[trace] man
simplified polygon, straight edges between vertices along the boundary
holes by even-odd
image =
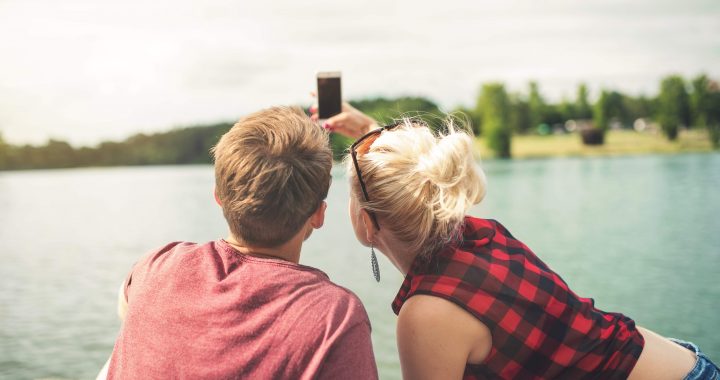
[[[299,108],[274,107],[252,114],[240,120],[220,140],[214,149],[216,186],[215,199],[222,208],[230,230],[228,238],[202,244],[183,242],[171,243],[143,257],[134,267],[121,288],[119,310],[124,322],[107,367],[107,378],[200,378],[215,379],[238,378],[261,379],[372,379],[378,376],[372,350],[368,317],[359,299],[350,291],[332,283],[321,270],[298,264],[303,243],[313,231],[323,225],[332,159],[326,132],[314,124]]]

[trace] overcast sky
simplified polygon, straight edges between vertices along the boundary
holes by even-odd
[[[448,109],[460,104],[473,105],[479,85],[485,81],[504,81],[512,91],[524,90],[528,80],[536,79],[547,98],[573,97],[577,83],[587,82],[594,94],[601,88],[612,88],[631,93],[656,94],[659,78],[672,72],[690,76],[703,72],[720,79],[720,0],[650,0],[628,1],[597,0],[431,1],[302,1],[80,0],[0,0],[0,134],[11,143],[43,143],[52,136],[81,146],[109,139],[122,139],[134,133],[161,131],[179,126],[236,119],[243,114],[275,104],[309,104],[308,92],[314,88],[314,73],[319,70],[342,70],[344,97],[425,95]]]

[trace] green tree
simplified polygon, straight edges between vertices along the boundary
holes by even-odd
[[[720,147],[720,85],[714,81],[710,81],[708,88],[709,88],[707,103],[706,123],[711,142],[716,149]]]
[[[623,112],[625,116],[624,124],[629,125],[639,118],[650,118],[653,114],[652,100],[642,95],[635,97],[622,95],[622,102]]]
[[[606,131],[609,125],[610,117],[610,109],[609,94],[606,90],[602,90],[600,95],[595,105],[593,115],[594,115],[593,120],[594,127],[602,131]]]
[[[524,99],[521,95],[516,93],[510,96],[510,125],[513,132],[521,134],[526,134],[531,130],[530,109],[528,101]]]
[[[400,97],[395,99],[379,98],[371,98],[354,101],[350,101],[350,104],[382,124],[390,123],[402,117],[418,117],[427,123],[432,127],[437,127],[442,123],[438,122],[445,116],[436,103],[428,99],[420,97]]]
[[[662,80],[660,88],[660,93],[658,97],[658,110],[657,119],[663,131],[669,140],[676,140],[678,133],[679,125],[690,126],[690,112],[689,99],[684,79],[677,75],[671,75]]]
[[[616,91],[612,91],[602,90],[600,96],[597,101],[593,113],[594,117],[593,119],[595,128],[605,131],[607,130],[612,122],[619,122],[624,125],[628,125],[630,123],[627,111],[624,104],[624,96],[620,93]]]
[[[7,169],[7,158],[9,146],[6,144],[3,138],[1,132],[0,134],[0,170]]]
[[[567,120],[568,120],[565,116],[564,112],[572,112],[572,110],[567,109],[563,109],[563,105],[562,103],[558,105],[546,104],[544,108],[543,123],[551,127],[559,124],[563,124]]]
[[[692,91],[690,95],[691,121],[693,126],[699,126],[703,127],[707,125],[708,117],[710,110],[711,93],[710,92],[710,79],[704,74],[702,74],[692,80],[691,83]]]
[[[41,162],[43,162],[45,167],[54,168],[66,168],[76,166],[75,157],[75,150],[65,141],[50,139],[46,145],[37,149],[36,152]]]
[[[436,129],[441,128],[445,115],[433,101],[422,97],[401,97],[392,99],[379,97],[350,101],[349,103],[356,108],[374,119],[381,125],[388,124],[397,120],[403,117],[409,117],[418,118],[428,124],[431,128]],[[335,134],[331,134],[330,139],[330,143],[333,154],[336,160],[342,159],[345,153],[354,140]]]
[[[560,104],[553,107],[556,111],[562,123],[568,120],[579,118],[577,116],[577,109],[576,104],[567,100],[566,98],[563,98],[560,103]]]
[[[623,126],[627,126],[631,125],[634,120],[631,120],[627,109],[625,105],[625,101],[626,97],[621,93],[617,91],[611,91],[609,94],[609,103],[610,109],[611,121],[619,122]]]
[[[479,101],[479,107],[482,112],[483,118],[482,122],[484,135],[487,138],[488,146],[495,152],[498,157],[505,158],[509,158],[511,154],[511,133],[509,112],[510,104],[508,96],[503,85],[499,83],[489,83],[483,85]]]
[[[337,161],[341,161],[350,147],[355,140],[335,133],[332,133],[329,137],[330,141],[330,146],[333,153],[333,159]]]
[[[461,106],[457,106],[451,113],[455,115],[468,122],[469,122],[471,128],[474,135],[478,137],[481,133],[480,124],[481,126],[481,121],[479,116],[476,111],[476,110]]]
[[[528,103],[530,115],[530,120],[531,128],[536,129],[541,123],[545,122],[544,117],[545,117],[546,105],[544,99],[540,93],[538,85],[534,80],[529,83],[529,94]]]
[[[593,117],[592,108],[588,100],[588,91],[587,86],[582,82],[578,87],[577,92],[577,96],[575,104],[575,117],[578,119],[590,119]]]

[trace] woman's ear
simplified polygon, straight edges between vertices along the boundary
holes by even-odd
[[[372,244],[374,243],[374,237],[377,232],[373,220],[368,211],[361,207],[360,212],[361,218],[366,236],[368,242]]]
[[[214,198],[217,204],[221,207],[222,207],[222,204],[217,194],[217,188],[214,188],[213,192]]]

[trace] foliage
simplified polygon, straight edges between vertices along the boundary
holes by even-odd
[[[544,107],[544,111],[541,124],[544,124],[550,127],[562,124],[569,119],[563,112],[572,111],[564,108],[562,104],[556,105],[546,104]]]
[[[489,83],[482,86],[482,89],[478,103],[478,107],[483,117],[482,122],[484,135],[487,139],[488,147],[494,151],[498,157],[505,158],[509,158],[511,154],[511,139],[510,112],[510,101],[503,85],[499,83]]]
[[[563,98],[561,102],[557,105],[553,107],[556,113],[560,123],[562,123],[567,120],[576,119],[577,112],[575,103],[570,101],[565,98]]]
[[[595,128],[605,131],[607,130],[612,122],[618,122],[622,125],[627,125],[631,123],[625,104],[623,95],[616,91],[609,91],[603,90],[597,102],[593,114],[595,119],[593,119]]]
[[[690,98],[691,114],[692,124],[695,126],[699,126],[703,127],[707,125],[709,113],[712,113],[712,106],[711,102],[712,98],[712,93],[710,87],[711,83],[709,79],[705,74],[702,74],[691,81],[692,91]]]
[[[603,131],[607,130],[609,122],[609,113],[610,113],[608,100],[609,96],[607,91],[603,90],[600,95],[595,105],[594,112],[593,124],[595,128]]]
[[[0,136],[0,169],[4,168],[6,167],[7,155],[9,147],[4,141],[4,140],[1,133]]]
[[[426,123],[433,129],[441,128],[442,122],[446,115],[438,108],[437,104],[428,99],[420,97],[401,97],[393,99],[379,97],[352,101],[348,102],[354,107],[376,120],[380,125],[384,125],[392,123],[406,117],[414,118],[418,118]],[[333,154],[335,160],[341,160],[354,140],[335,134],[330,135],[330,142]]]
[[[441,125],[440,121],[444,118],[444,114],[435,103],[427,99],[420,97],[402,97],[393,99],[389,99],[380,97],[354,101],[350,101],[351,105],[373,118],[381,125],[389,124],[404,117],[417,117],[429,124],[432,128],[437,128]]]
[[[648,118],[655,114],[656,105],[654,100],[648,98],[643,95],[636,97],[629,96],[621,94],[621,106],[622,112],[619,113],[624,116],[622,122],[624,126],[630,126],[636,120],[640,118]]]
[[[588,90],[587,85],[583,83],[578,86],[577,92],[577,96],[575,105],[573,118],[582,119],[591,119],[593,115],[591,106],[588,100]]]
[[[499,157],[510,157],[511,134],[533,134],[541,124],[555,126],[569,120],[592,118],[595,126],[604,132],[612,124],[618,124],[624,128],[630,127],[637,118],[644,118],[659,122],[668,137],[677,137],[678,125],[706,127],[709,139],[716,148],[720,147],[720,84],[703,74],[696,77],[690,82],[690,94],[683,77],[669,76],[662,80],[659,95],[655,97],[631,96],[615,91],[602,91],[594,105],[590,101],[587,85],[579,84],[574,102],[566,99],[556,104],[546,102],[535,82],[529,83],[527,96],[521,93],[507,94],[502,83],[492,83],[483,85],[475,107],[471,109],[459,107],[455,110],[469,117],[475,135],[482,135]],[[16,169],[57,168],[85,166],[195,164],[212,163],[209,150],[233,123],[219,123],[212,125],[199,125],[153,134],[137,134],[119,142],[104,142],[94,147],[75,148],[63,141],[52,139],[42,146],[8,144],[0,133],[0,170]],[[351,101],[354,106],[382,123],[388,123],[405,116],[419,117],[435,128],[439,128],[440,122],[445,116],[433,101],[420,97],[402,97],[398,98],[374,98]],[[330,143],[336,159],[341,159],[352,140],[332,133]]]
[[[531,81],[529,84],[529,96],[528,103],[529,109],[530,127],[534,129],[544,122],[546,107],[545,102],[543,98],[540,93],[537,82]]]
[[[664,78],[661,83],[660,93],[658,98],[659,106],[657,118],[663,131],[669,140],[675,140],[677,137],[679,125],[690,126],[690,111],[689,98],[683,78],[677,75],[673,75]]]
[[[510,112],[509,121],[512,132],[523,134],[528,133],[531,129],[532,124],[531,117],[531,112],[529,102],[519,94],[514,94],[510,96]]]
[[[4,151],[4,160],[0,158],[0,169],[64,168],[86,166],[149,165],[188,164],[210,163],[212,160],[209,152],[211,147],[215,145],[221,135],[231,128],[231,123],[222,123],[213,125],[189,127],[151,135],[137,134],[121,142],[104,142],[93,148],[85,147],[75,149],[66,142],[51,139],[44,146],[19,146],[5,145],[0,147],[0,151]]]
[[[336,161],[341,161],[348,152],[349,148],[352,144],[354,140],[350,138],[340,135],[336,133],[332,133],[330,136],[330,146],[333,153],[333,159]]]
[[[710,140],[714,148],[716,149],[720,148],[720,124],[713,124],[707,126]]]
[[[705,116],[710,140],[714,148],[720,148],[720,85],[716,82],[711,82],[709,87],[710,89],[707,101],[708,108]]]
[[[465,121],[467,121],[472,130],[472,131],[475,136],[479,136],[481,133],[481,115],[474,109],[470,109],[465,107],[459,106],[454,109],[451,113],[454,116],[459,117]]]

